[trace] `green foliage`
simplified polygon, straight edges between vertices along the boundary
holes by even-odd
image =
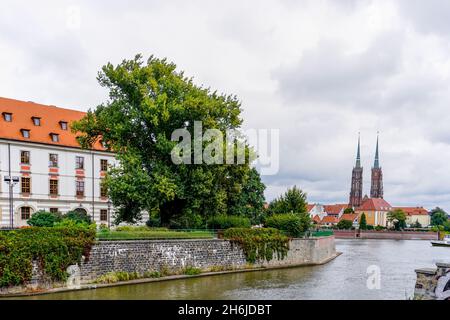
[[[352,221],[348,220],[341,219],[337,224],[336,227],[339,229],[347,230],[352,228],[353,226],[353,225]]]
[[[61,215],[42,210],[35,212],[27,222],[28,225],[38,227],[53,227],[55,223],[61,221]]]
[[[146,222],[146,226],[149,227],[159,227],[161,226],[161,222],[159,218],[160,217],[150,216],[148,220]]]
[[[92,223],[92,219],[88,216],[86,212],[82,211],[73,210],[66,213],[62,218],[65,220],[72,220],[76,222],[77,223],[83,223],[90,224]]]
[[[109,169],[105,182],[110,197],[117,210],[114,223],[126,222],[133,223],[140,219],[142,210],[150,212],[157,211],[161,220],[161,225],[182,228],[194,228],[203,225],[207,218],[217,214],[257,214],[260,207],[262,186],[253,184],[255,180],[248,161],[253,152],[243,139],[238,139],[244,147],[245,164],[235,165],[218,164],[210,165],[200,164],[196,165],[176,164],[172,161],[171,152],[179,147],[179,142],[170,140],[175,129],[186,129],[194,137],[194,121],[201,121],[203,132],[209,129],[217,129],[224,134],[229,129],[238,130],[242,124],[240,103],[236,96],[221,94],[196,85],[181,72],[176,70],[176,65],[163,59],[158,59],[152,56],[145,62],[139,54],[133,59],[124,61],[115,67],[109,63],[103,67],[98,77],[98,82],[110,92],[108,101],[92,110],[81,120],[72,124],[72,129],[79,137],[78,142],[87,149],[100,138],[109,149],[114,151],[119,162],[117,166]],[[239,151],[225,140],[219,144],[223,149],[230,150],[235,159]],[[194,142],[189,151],[193,154]],[[256,195],[250,194],[256,190]],[[203,147],[208,144],[205,140]]]
[[[249,218],[229,215],[219,215],[209,218],[207,224],[208,224],[208,228],[213,229],[226,229],[236,227],[245,228],[249,228],[251,225],[250,220]]]
[[[286,214],[275,214],[267,218],[265,222],[265,227],[273,228],[284,231],[288,236],[293,237],[300,237],[302,233],[309,229],[311,221],[309,214],[305,213],[296,214],[292,213],[288,213]]]
[[[374,226],[370,225],[367,225],[366,228],[366,230],[374,230],[375,229]]]
[[[201,273],[203,271],[200,269],[195,267],[189,266],[187,266],[187,267],[183,269],[183,274],[188,275],[197,275]]]
[[[444,223],[448,221],[449,218],[447,213],[442,209],[438,207],[430,211],[431,219],[431,225],[434,226],[444,225]]]
[[[386,229],[387,228],[379,225],[378,225],[376,226],[375,227],[376,232],[377,231],[381,231]]]
[[[406,228],[406,215],[403,210],[400,209],[396,209],[387,213],[387,220],[392,223],[394,224],[394,229],[397,231],[401,230]]]
[[[32,261],[36,260],[47,276],[56,281],[62,281],[66,280],[67,276],[66,270],[69,265],[75,264],[80,262],[83,255],[88,257],[90,250],[95,238],[95,226],[87,227],[74,226],[70,228],[54,227],[33,227],[12,231],[0,231],[0,287],[4,287],[23,284],[31,280],[32,272]]]
[[[346,214],[351,214],[355,213],[353,208],[349,207],[350,208],[346,208],[343,213]]]
[[[97,238],[100,240],[127,240],[150,239],[209,239],[213,238],[214,234],[209,231],[198,230],[190,231],[179,231],[169,230],[165,228],[149,228],[145,226],[134,227],[128,226],[121,227],[117,227],[114,231],[101,232],[97,233]]]
[[[361,218],[360,216],[359,228],[362,230],[367,230],[367,222],[365,213],[362,213]]]
[[[307,196],[305,192],[295,186],[291,189],[288,189],[285,194],[274,200],[270,203],[269,208],[270,213],[307,213]]]
[[[264,260],[271,261],[276,253],[278,259],[284,259],[289,249],[289,238],[281,233],[279,230],[271,228],[257,228],[253,229],[239,228],[231,228],[224,231],[224,238],[236,243],[241,246],[246,256],[246,258],[249,263],[253,263]]]

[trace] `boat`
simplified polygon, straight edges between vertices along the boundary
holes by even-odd
[[[450,247],[450,235],[446,235],[443,239],[443,240],[430,241],[432,242],[430,243],[434,246],[446,246]]]

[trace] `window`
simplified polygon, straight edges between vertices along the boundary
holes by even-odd
[[[51,196],[57,196],[58,194],[58,180],[56,179],[50,179],[49,192]]]
[[[59,134],[54,133],[50,133],[50,135],[52,142],[59,142]]]
[[[76,195],[79,196],[84,196],[85,188],[85,186],[84,181],[76,181]]]
[[[40,126],[41,124],[41,118],[39,117],[32,117],[33,124],[36,126]]]
[[[101,209],[100,212],[100,220],[102,221],[106,221],[108,220],[108,216],[107,212],[109,212],[105,209]]]
[[[107,188],[104,182],[105,181],[101,181],[100,184],[100,196],[103,197],[107,197]]]
[[[3,112],[2,115],[3,113],[3,117],[5,121],[10,122],[12,121],[12,113]]]
[[[28,151],[21,151],[21,163],[24,164],[30,164],[30,152]]]
[[[26,220],[30,219],[31,215],[31,208],[29,207],[21,207],[21,218],[22,220]]]
[[[104,159],[101,159],[100,162],[101,171],[107,171],[108,167],[108,160]]]
[[[50,213],[56,214],[59,213],[59,209],[57,208],[51,208],[49,209]]]
[[[58,167],[58,154],[49,154],[49,166],[52,167]]]
[[[21,180],[21,192],[27,194],[31,193],[31,179],[28,177],[22,177]]]
[[[84,169],[84,157],[76,156],[76,169]]]
[[[30,139],[30,130],[26,129],[21,129],[21,132],[23,137],[28,139],[29,137]]]
[[[68,130],[68,123],[65,121],[60,121],[59,123],[62,130]]]

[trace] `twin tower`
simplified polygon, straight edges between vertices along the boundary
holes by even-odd
[[[361,206],[363,198],[363,167],[361,167],[360,150],[360,137],[358,137],[358,144],[357,151],[356,164],[352,171],[352,175],[351,188],[349,200],[349,206],[355,208]],[[383,183],[382,170],[380,166],[379,160],[378,141],[378,135],[377,138],[374,165],[372,168],[371,183],[370,198],[383,198]]]

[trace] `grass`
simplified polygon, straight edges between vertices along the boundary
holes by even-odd
[[[138,227],[135,229],[130,229],[128,228],[124,230],[121,229],[113,231],[108,231],[108,230],[97,232],[97,240],[131,240],[162,239],[210,239],[214,237],[214,233],[210,231],[201,231],[203,230],[189,231],[163,230],[147,228]]]

